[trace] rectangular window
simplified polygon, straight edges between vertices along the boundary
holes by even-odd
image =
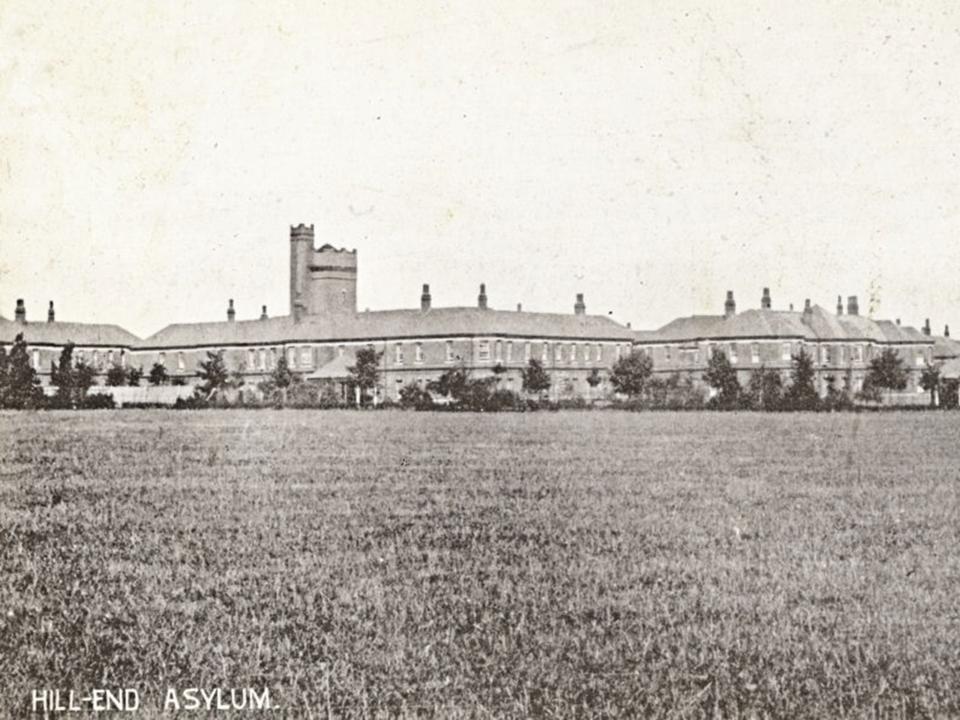
[[[758,343],[753,343],[751,346],[751,362],[755,364],[760,363],[760,349]]]
[[[301,347],[300,354],[300,362],[301,366],[306,367],[311,367],[313,359],[313,354],[311,349],[309,346]]]
[[[599,342],[596,345],[596,362],[601,363],[603,358],[602,357],[602,346]]]
[[[160,352],[158,356],[158,362],[161,366],[165,366],[166,358],[166,356],[164,352]]]
[[[916,366],[923,366],[925,363],[925,355],[923,350],[918,350],[916,357]]]
[[[247,369],[251,370],[255,367],[256,361],[256,354],[255,350],[251,348],[252,349],[248,349],[247,365]]]
[[[296,349],[290,346],[287,350],[287,362],[289,367],[292,368],[296,367]]]
[[[730,348],[729,357],[730,364],[734,364],[738,363],[737,349],[737,345],[735,343],[731,343],[729,347]]]
[[[177,360],[178,370],[185,370],[185,361],[183,352],[178,352]]]
[[[404,356],[402,343],[395,343],[395,364],[399,365],[403,364],[404,360]]]
[[[423,363],[424,360],[422,343],[417,342],[415,346],[415,363]]]
[[[477,349],[477,358],[479,362],[486,362],[490,360],[490,340],[482,340],[478,342]]]
[[[263,348],[259,348],[259,368],[261,371],[266,370],[267,359],[266,354],[266,350]]]
[[[40,355],[39,350],[34,349],[32,353],[32,365],[35,370],[39,370],[40,366]]]
[[[531,342],[525,342],[524,347],[524,362],[529,362],[531,355]]]
[[[513,345],[512,341],[507,341],[506,346],[506,362],[508,363],[512,362],[513,349]]]
[[[854,357],[856,362],[861,363],[863,362],[864,353],[863,352],[863,345],[855,345],[854,348]]]
[[[782,343],[782,361],[790,361],[792,357],[791,348],[791,343]]]
[[[563,352],[563,347],[561,343],[557,343],[555,346],[555,363],[564,363]]]
[[[583,359],[584,364],[590,364],[591,360],[590,345],[582,344],[581,348]]]
[[[502,340],[497,340],[495,344],[495,359],[498,363],[502,361],[503,353]]]
[[[120,354],[120,363],[121,367],[126,367],[127,356],[125,351],[121,349]]]
[[[842,345],[838,347],[838,362],[841,366],[845,363],[846,351],[846,347]]]
[[[446,362],[450,363],[454,361],[454,354],[453,345],[452,341],[446,341]]]
[[[622,359],[621,358],[621,346],[616,344],[615,348],[615,352],[616,360]],[[667,350],[667,359],[669,359],[669,353]]]
[[[337,348],[337,353],[338,357],[343,357],[343,356],[345,352],[345,346],[340,344]]]
[[[672,358],[672,353],[670,345],[664,345],[664,357],[666,362],[670,362]],[[618,356],[619,358],[619,351]]]
[[[542,345],[542,362],[546,364],[549,360],[549,343],[543,340]]]
[[[830,350],[828,346],[824,345],[821,349],[821,360],[822,364],[830,364]]]
[[[270,368],[272,369],[276,367],[277,363],[277,348],[270,348]]]

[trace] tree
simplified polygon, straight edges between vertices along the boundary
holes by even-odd
[[[551,386],[551,377],[540,361],[532,358],[528,362],[527,366],[521,371],[522,379],[522,389],[526,392],[532,394],[541,395],[549,390]]]
[[[941,366],[938,362],[931,364],[927,364],[921,372],[920,385],[923,389],[930,393],[930,407],[936,407],[939,394],[940,394],[941,376]]]
[[[159,362],[155,362],[151,368],[148,376],[148,380],[151,385],[156,386],[164,385],[168,382],[169,378],[168,372],[163,364]]]
[[[229,384],[229,372],[225,363],[222,350],[207,351],[207,359],[199,363],[200,369],[196,372],[201,381],[200,389],[205,395],[208,400]]]
[[[291,386],[298,378],[290,369],[286,356],[281,353],[275,368],[271,374],[270,378],[274,386],[279,389],[285,389]]]
[[[799,351],[791,357],[791,382],[784,396],[784,406],[791,410],[818,410],[820,399],[815,386],[815,371],[813,358],[802,345]]]
[[[638,396],[642,393],[647,382],[651,377],[653,369],[653,362],[648,354],[638,349],[634,349],[628,354],[620,358],[613,366],[610,373],[610,383],[616,391],[632,398]]]
[[[432,380],[427,383],[427,390],[451,399],[456,402],[460,402],[466,394],[466,390],[470,380],[468,371],[462,363],[460,366],[448,370],[441,374],[436,380]]]
[[[360,390],[359,404],[363,403],[367,391],[374,389],[378,384],[380,373],[379,367],[383,353],[375,350],[372,346],[359,349],[356,353],[354,365],[348,368],[352,384]]]
[[[780,373],[774,369],[768,369],[763,365],[751,373],[745,394],[751,407],[768,411],[780,410],[783,400],[783,383]]]
[[[3,390],[3,404],[5,408],[21,409],[37,407],[42,401],[43,393],[40,387],[40,381],[30,363],[27,346],[22,333],[18,333],[10,352],[6,359],[5,381]]]
[[[75,347],[73,343],[67,343],[62,349],[58,361],[51,364],[51,382],[57,389],[54,401],[54,406],[60,408],[71,408],[76,406],[78,399],[74,390],[75,380],[73,354]]]
[[[707,369],[703,376],[706,383],[718,392],[709,402],[712,407],[723,410],[730,410],[735,409],[740,405],[742,389],[736,371],[732,366],[725,352],[721,350],[715,350],[710,357]]]
[[[142,367],[132,367],[132,366],[127,369],[127,384],[130,386],[135,387],[139,386],[144,374]]]
[[[880,354],[871,360],[865,379],[865,386],[872,389],[892,391],[906,389],[908,376],[902,359],[894,348],[884,348]]]
[[[128,375],[126,369],[116,362],[108,370],[106,374],[105,382],[107,386],[114,387],[123,386],[127,384]]]

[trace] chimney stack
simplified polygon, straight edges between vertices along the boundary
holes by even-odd
[[[843,314],[843,309],[842,296],[838,295],[837,305],[836,310],[838,316],[842,316]]]
[[[944,337],[950,337],[949,325],[948,324],[944,326]]]
[[[228,302],[227,317],[228,322],[235,322],[235,315],[234,300],[230,298]]]
[[[516,308],[517,312],[522,312],[522,305],[521,303],[517,303],[517,307]]]
[[[478,308],[483,309],[487,309],[487,297],[485,283],[481,283],[478,298]]]
[[[55,321],[55,315],[54,302],[51,300],[49,303],[47,321],[51,323]]]
[[[769,288],[764,287],[762,292],[761,303],[761,309],[765,309],[767,310],[771,309],[771,298]]]
[[[423,284],[422,288],[422,292],[420,300],[421,306],[421,311],[428,311],[431,307],[431,300],[432,300],[430,292],[429,284]]]
[[[859,315],[858,299],[856,295],[848,297],[847,310],[847,314],[855,316]]]
[[[931,329],[930,320],[931,319],[927,318],[923,327],[922,331],[925,336],[931,336]]]
[[[792,312],[794,311],[794,307],[793,303],[789,303],[789,311]]]
[[[576,315],[584,315],[586,310],[583,293],[577,293],[576,296],[576,301],[574,307],[574,311]]]
[[[726,298],[724,306],[724,317],[727,318],[732,317],[736,312],[736,306],[733,291],[728,290],[726,294]]]
[[[804,307],[802,313],[802,320],[805,324],[809,324],[812,319],[812,307],[811,302],[809,298],[805,299]]]
[[[268,319],[267,309],[267,305],[263,305],[262,308],[262,312],[260,318],[260,320],[264,320]]]
[[[896,318],[895,322],[898,327],[901,323],[901,319],[900,318]]]
[[[15,314],[15,320],[17,323],[24,324],[26,321],[26,312],[24,303],[24,299],[17,299],[16,303]]]

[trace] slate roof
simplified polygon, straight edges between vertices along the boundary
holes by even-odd
[[[814,304],[807,316],[801,311],[785,311],[762,309],[750,309],[727,318],[721,315],[697,315],[675,319],[654,332],[634,332],[635,341],[640,343],[677,342],[704,340],[727,340],[741,338],[799,338],[811,340],[863,341],[901,343],[929,343],[933,340],[912,327],[897,325],[889,321],[877,321],[861,315],[838,315]]]
[[[130,347],[139,341],[138,337],[118,325],[68,322],[32,322],[20,323],[0,318],[0,342],[13,343],[17,334],[22,333],[28,345],[51,345],[62,346],[70,342],[80,346]]]
[[[943,359],[960,357],[960,342],[952,338],[947,337],[938,336],[934,338],[934,347],[933,354],[934,358]]]
[[[627,341],[634,339],[631,330],[603,316],[504,311],[469,307],[451,307],[426,310],[397,310],[375,311],[339,316],[307,316],[297,323],[289,316],[247,321],[174,324],[137,343],[136,347],[145,349],[244,344],[277,344],[286,342],[329,341],[353,341],[437,337],[474,336],[512,336]]]

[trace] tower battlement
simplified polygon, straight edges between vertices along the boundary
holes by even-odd
[[[339,248],[327,243],[318,248],[314,248],[314,225],[290,225],[290,311],[296,322],[308,315],[356,314],[357,251]]]

